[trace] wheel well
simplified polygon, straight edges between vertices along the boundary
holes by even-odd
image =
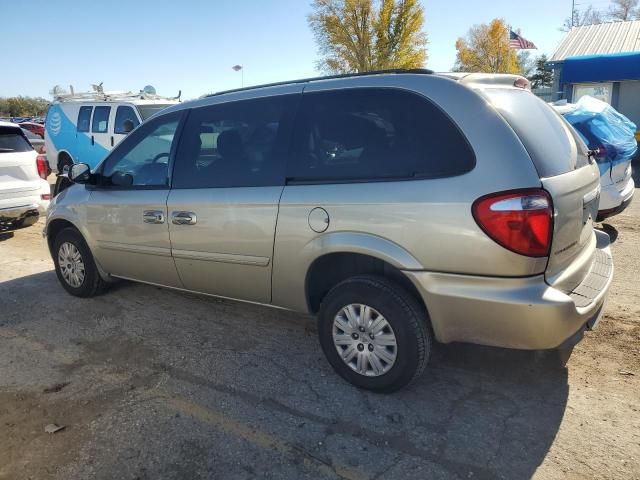
[[[56,237],[60,232],[66,228],[71,228],[78,229],[72,223],[66,220],[62,219],[56,219],[51,222],[47,227],[47,241],[50,252],[53,248],[53,243]]]
[[[331,289],[340,282],[355,275],[372,274],[386,277],[404,288],[426,309],[423,301],[416,287],[402,271],[385,261],[368,255],[352,253],[331,253],[316,259],[308,270],[306,278],[306,293],[307,301],[310,311],[315,314],[319,311],[322,300]]]

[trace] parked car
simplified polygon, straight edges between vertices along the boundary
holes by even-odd
[[[45,143],[43,138],[32,132],[23,128],[22,127],[22,132],[29,142],[38,153],[44,153],[45,149]]]
[[[39,136],[42,139],[44,139],[44,124],[42,124],[34,122],[21,122],[20,124],[19,122],[20,127],[26,130],[28,130]]]
[[[159,96],[154,93],[104,92],[100,90],[90,93],[61,94],[56,96],[49,108],[45,123],[45,137],[47,156],[54,171],[60,172],[74,163],[82,162],[94,167],[106,156],[109,151],[144,120],[168,106],[178,103],[178,97],[170,98]]]
[[[313,79],[233,91],[170,107],[139,126],[94,169],[84,163],[72,166],[69,177],[76,183],[53,200],[44,230],[60,283],[72,296],[91,297],[117,278],[274,306],[317,315],[320,343],[328,360],[338,374],[359,387],[387,392],[401,388],[419,376],[429,359],[432,341],[473,343],[520,349],[558,349],[564,359],[586,330],[597,326],[613,273],[609,236],[592,228],[599,200],[599,173],[583,142],[552,108],[529,92],[525,78],[511,75],[433,74],[427,71],[401,71]],[[238,324],[236,334],[252,336]]]
[[[0,234],[29,226],[35,223],[41,215],[45,213],[51,197],[49,184],[46,179],[50,172],[49,166],[45,157],[36,153],[26,137],[23,130],[16,124],[8,122],[0,122]]]
[[[553,106],[574,128],[592,151],[598,165],[600,173],[601,195],[597,220],[601,221],[623,211],[632,201],[635,189],[634,181],[632,175],[632,161],[637,151],[637,142],[635,138],[636,125],[627,118],[605,102],[589,96],[584,96],[575,104],[563,102],[556,102]]]

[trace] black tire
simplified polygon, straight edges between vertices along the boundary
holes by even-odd
[[[328,361],[340,376],[357,387],[383,393],[394,392],[409,384],[420,376],[426,367],[431,351],[432,336],[427,313],[417,300],[401,287],[383,277],[364,275],[350,278],[336,285],[323,299],[318,318],[318,329],[321,346]],[[351,304],[363,304],[373,308],[385,318],[393,330],[396,338],[396,358],[389,370],[379,376],[367,376],[357,372],[343,360],[333,340],[333,326],[336,315],[346,306]]]
[[[83,237],[75,228],[65,228],[54,238],[52,254],[58,279],[67,292],[74,296],[86,298],[94,296],[102,292],[106,289],[107,283],[100,276],[92,254]],[[84,267],[84,278],[81,284],[77,287],[72,285],[64,278],[59,260],[59,253],[62,245],[66,243],[72,244],[79,251]]]

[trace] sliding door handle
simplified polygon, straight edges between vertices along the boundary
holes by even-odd
[[[172,214],[172,223],[176,225],[192,225],[196,224],[197,220],[196,214],[194,212],[178,211],[173,211]]]
[[[148,211],[144,211],[143,215],[143,219],[145,223],[154,224],[163,224],[165,221],[165,216],[163,211],[155,210],[150,210]]]

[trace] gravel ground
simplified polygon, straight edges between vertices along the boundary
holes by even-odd
[[[534,353],[461,345],[436,345],[430,368],[416,384],[394,395],[379,395],[354,389],[335,375],[321,354],[313,320],[298,314],[123,282],[98,298],[83,300],[66,295],[57,280],[38,225],[0,238],[0,479],[90,478],[117,479],[368,478],[571,478],[640,478],[640,200],[602,227],[612,235],[616,273],[604,320],[576,349],[566,369],[554,369]],[[54,434],[45,433],[44,426],[53,423],[66,427]]]

